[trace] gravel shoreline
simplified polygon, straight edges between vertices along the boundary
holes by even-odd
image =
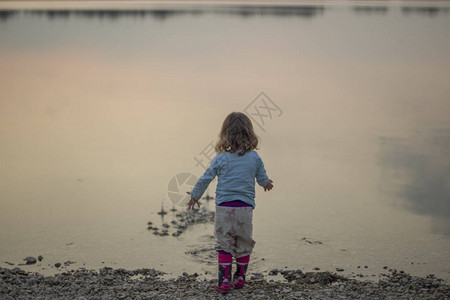
[[[334,273],[326,272],[310,272],[304,273],[300,270],[272,270],[271,275],[280,275],[289,282],[278,282],[264,276],[260,273],[250,273],[246,287],[242,290],[233,290],[229,295],[222,295],[217,293],[214,288],[217,281],[213,279],[200,279],[198,274],[184,274],[174,279],[163,279],[164,273],[157,270],[144,268],[135,270],[115,269],[106,267],[96,271],[82,268],[49,276],[44,276],[38,273],[27,272],[17,267],[12,269],[0,268],[0,299],[156,299],[226,299],[230,298],[247,299],[450,299],[450,286],[442,280],[430,275],[423,277],[412,276],[401,271],[393,270],[387,274],[383,274],[379,281],[363,281],[347,278]]]

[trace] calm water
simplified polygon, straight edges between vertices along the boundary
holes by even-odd
[[[270,194],[257,189],[254,229],[256,245],[252,270],[264,271],[276,267],[331,270],[340,267],[350,272],[379,275],[385,265],[420,275],[432,274],[450,280],[450,6],[404,2],[392,6],[308,5],[287,6],[162,4],[78,3],[0,3],[0,266],[8,266],[5,262],[19,263],[27,256],[44,255],[42,266],[23,266],[28,270],[52,273],[49,263],[75,261],[69,268],[110,266],[129,268],[155,267],[176,275],[187,272],[216,272],[211,250],[195,256],[185,252],[212,249],[212,224],[197,225],[178,238],[155,236],[145,228],[147,221],[161,222],[157,213],[163,199],[169,208],[168,183],[174,175],[185,172],[200,176],[203,171],[194,158],[207,159],[201,152],[215,141],[223,119],[231,111],[255,112],[255,106],[268,117],[253,115],[261,145],[259,152],[276,187]],[[259,94],[264,91],[266,104],[274,110],[264,109]]]

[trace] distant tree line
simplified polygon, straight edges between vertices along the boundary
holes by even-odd
[[[293,17],[311,18],[323,13],[326,8],[325,6],[246,6],[234,5],[236,6],[204,7],[193,9],[157,9],[141,10],[103,9],[99,10],[83,9],[79,9],[73,10],[69,9],[33,10],[0,10],[0,21],[4,21],[22,14],[31,15],[44,16],[50,19],[63,19],[73,17],[95,18],[102,19],[109,19],[113,20],[125,17],[141,18],[150,17],[160,20],[164,20],[170,17],[186,15],[198,16],[206,14],[232,15],[244,18],[258,16]],[[450,13],[450,8],[442,7],[402,7],[401,12],[407,15],[412,14],[418,14],[430,16],[434,16],[440,13]],[[356,13],[381,14],[385,14],[389,11],[389,7],[385,6],[355,6],[351,9]]]

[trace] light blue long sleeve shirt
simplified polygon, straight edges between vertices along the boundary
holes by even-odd
[[[200,199],[212,180],[217,176],[218,180],[216,191],[215,203],[218,205],[224,202],[239,200],[255,207],[255,180],[261,186],[265,186],[269,181],[262,160],[256,151],[250,151],[240,157],[236,151],[235,153],[225,152],[219,153],[211,162],[209,167],[200,178],[191,192],[191,196],[195,199]]]

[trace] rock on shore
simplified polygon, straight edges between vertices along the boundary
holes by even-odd
[[[16,268],[12,269],[0,268],[0,299],[131,299],[227,299],[231,296],[220,295],[215,290],[216,280],[199,279],[197,274],[191,275],[185,274],[175,279],[161,279],[162,272],[148,268],[133,270],[103,268],[98,271],[79,269],[51,276],[44,276],[38,273],[32,273]],[[242,290],[234,290],[230,293],[232,298],[245,299],[396,299],[450,299],[450,287],[441,280],[431,275],[424,278],[394,271],[385,275],[378,282],[364,281],[359,281],[328,272],[314,272],[304,273],[300,270],[285,271],[279,273],[289,282],[284,283],[267,280],[257,274],[249,274],[248,285]]]

